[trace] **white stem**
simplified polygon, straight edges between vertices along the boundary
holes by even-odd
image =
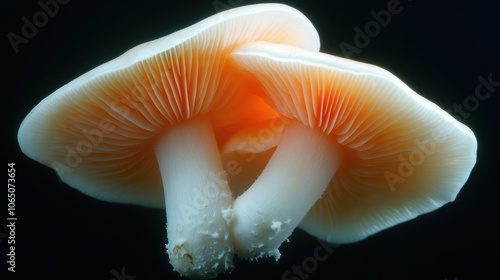
[[[193,120],[175,125],[158,141],[155,150],[160,169],[163,182],[167,217],[167,230],[168,242],[167,249],[171,264],[181,275],[192,278],[214,278],[218,274],[233,268],[232,261],[234,253],[225,216],[229,213],[233,198],[226,179],[212,128],[209,122],[202,120]]]
[[[233,243],[238,255],[245,258],[257,258],[265,256],[274,256],[277,260],[280,255],[278,248],[288,237],[314,204],[321,196],[338,168],[340,163],[340,153],[338,148],[328,136],[320,131],[294,121],[289,123],[284,132],[281,141],[266,167],[262,173],[250,188],[234,201],[233,208],[235,219],[232,226]]]

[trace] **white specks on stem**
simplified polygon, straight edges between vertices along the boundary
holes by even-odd
[[[282,222],[277,221],[273,221],[271,227],[271,228],[275,233],[279,233],[281,230]]]
[[[234,218],[234,213],[232,208],[226,208],[222,210],[222,216],[223,218],[226,222],[227,226],[230,226]]]

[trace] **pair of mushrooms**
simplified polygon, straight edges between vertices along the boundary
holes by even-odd
[[[90,196],[107,201],[154,207],[166,207],[168,244],[167,251],[174,269],[182,275],[193,278],[212,278],[231,269],[234,255],[245,258],[279,257],[278,248],[297,226],[309,233],[328,242],[345,243],[355,242],[384,229],[436,209],[453,200],[467,179],[475,163],[477,144],[473,132],[432,103],[417,94],[391,73],[374,66],[320,53],[318,33],[308,19],[294,8],[278,4],[263,4],[241,7],[220,13],[176,33],[135,47],[119,57],[94,69],[65,85],[39,103],[23,121],[18,133],[19,146],[26,155],[56,170],[64,182]],[[245,141],[261,137],[272,126],[273,133],[258,145],[250,145]],[[237,164],[241,172],[225,172]]]

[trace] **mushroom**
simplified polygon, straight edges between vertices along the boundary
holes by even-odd
[[[265,108],[264,103],[251,96],[255,88],[245,80],[228,60],[229,53],[240,44],[253,41],[266,41],[293,45],[312,50],[319,50],[319,39],[315,28],[303,14],[288,6],[276,4],[261,4],[241,7],[217,14],[181,31],[135,47],[117,58],[95,68],[63,86],[40,102],[23,121],[18,131],[18,141],[23,152],[31,158],[55,169],[62,181],[88,195],[105,201],[134,204],[150,207],[166,207],[168,244],[167,251],[172,265],[181,275],[194,278],[210,278],[232,269],[233,247],[228,225],[232,219],[231,211],[232,197],[221,160],[218,146],[228,134],[240,127],[275,115],[274,111]],[[264,116],[255,116],[253,111],[262,112]]]
[[[279,246],[289,236],[296,226],[321,239],[339,244],[355,242],[382,230],[436,209],[448,202],[453,201],[466,181],[476,161],[477,142],[472,131],[434,104],[416,93],[391,73],[376,66],[289,46],[262,42],[254,42],[239,46],[230,56],[241,70],[258,81],[272,106],[282,115],[286,124],[276,149],[263,170],[246,170],[255,174],[262,172],[254,182],[247,182],[246,191],[234,200],[233,209],[236,219],[231,227],[236,253],[251,258],[269,256],[280,257]],[[222,149],[223,159],[245,155],[246,147],[238,144],[252,135],[237,135]],[[263,147],[261,152],[267,152],[273,147]]]

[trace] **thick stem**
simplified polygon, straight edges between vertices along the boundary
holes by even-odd
[[[320,131],[294,121],[286,127],[280,143],[263,172],[249,189],[236,199],[233,205],[233,212],[235,217],[232,228],[233,242],[238,256],[246,258],[256,258],[266,256],[273,256],[278,259],[280,255],[278,248],[284,240],[288,237],[314,204],[321,196],[338,168],[340,163],[340,155],[337,145],[326,135]]]
[[[181,275],[192,278],[213,278],[220,273],[232,269],[233,249],[226,220],[233,198],[227,182],[211,125],[205,120],[193,120],[175,125],[161,138],[155,148],[163,182],[167,217],[167,230],[168,240],[167,251],[172,265]]]

